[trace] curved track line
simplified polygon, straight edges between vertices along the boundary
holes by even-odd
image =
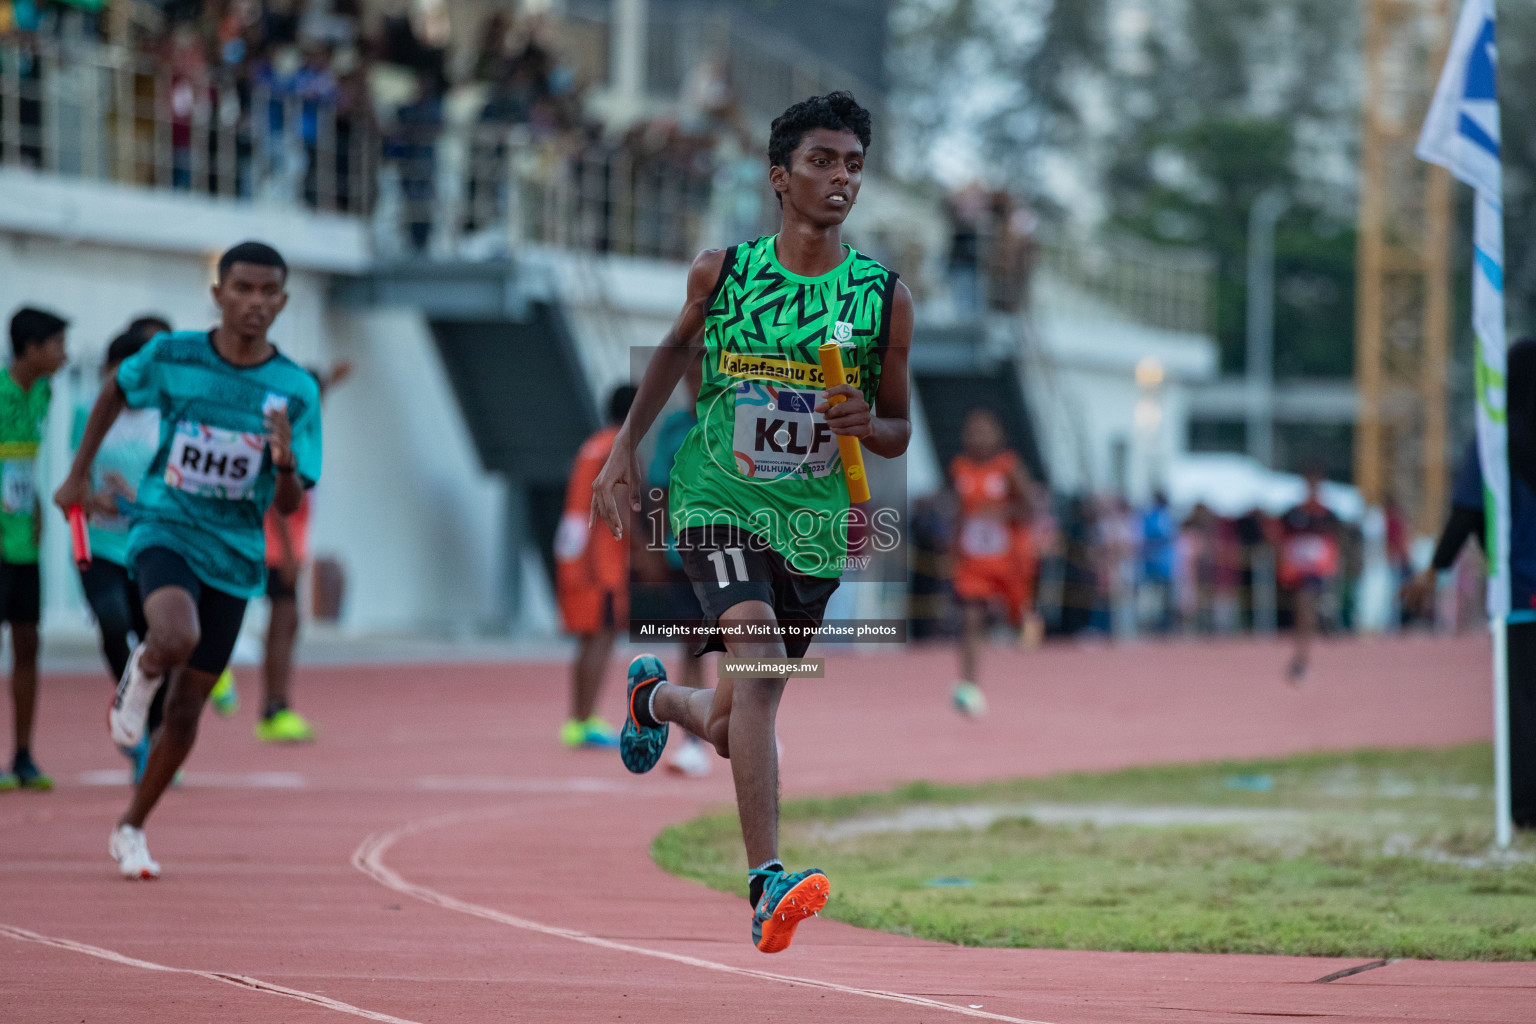
[[[543,924],[462,900],[409,881],[384,864],[384,854],[402,838],[428,831],[515,814],[515,808],[499,807],[422,819],[366,837],[350,858],[353,866],[388,888],[436,906],[517,928],[605,949],[651,957],[698,968],[779,983],[910,1005],[969,1017],[1018,1024],[1049,1024],[1045,1022],[1007,1016],[901,993],[842,985],[837,983],[734,966],[675,953],[618,942],[568,928]]]
[[[47,936],[14,926],[0,924],[0,935],[21,941],[25,941],[84,954],[122,965],[158,972],[192,975],[213,981],[288,998],[385,1024],[421,1024],[415,1021],[369,1010],[314,993],[294,989],[242,975],[170,966],[140,959],[76,941]]]

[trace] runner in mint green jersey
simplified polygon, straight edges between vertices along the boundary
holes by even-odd
[[[622,501],[640,511],[636,448],[690,363],[702,353],[704,370],[695,426],[680,449],[671,478],[672,519],[682,560],[708,623],[720,629],[710,645],[753,660],[803,657],[810,640],[752,632],[749,624],[819,626],[847,555],[848,494],[836,438],[853,436],[873,455],[891,458],[905,452],[910,434],[907,361],[912,329],[912,297],[892,272],[841,243],[841,227],[858,196],[870,135],[870,116],[848,93],[834,93],[795,104],[773,122],[767,172],[782,207],[778,234],[698,256],[689,273],[686,304],[645,373],[635,403],[593,488],[593,513],[622,535]],[[661,757],[672,721],[703,737],[731,762],[748,864],[754,946],[768,954],[788,947],[797,924],[821,910],[831,891],[826,875],[815,868],[787,873],[777,855],[778,781],[775,722],[786,679],[781,675],[723,678],[713,690],[669,685],[661,659],[647,653],[630,664],[629,711],[621,736],[620,756],[632,772],[648,772]],[[845,381],[823,381],[816,349],[827,340],[842,345]]]
[[[201,711],[232,651],[248,599],[262,592],[265,582],[263,515],[269,506],[291,513],[320,476],[321,436],[318,380],[271,345],[266,333],[286,303],[287,266],[275,249],[247,241],[221,256],[213,296],[222,316],[215,330],[159,335],[123,363],[104,387],[88,419],[69,475],[54,496],[61,509],[85,504],[91,490],[90,468],[107,432],[124,407],[159,409],[161,420],[157,452],[138,488],[127,550],[142,594],[148,633],[129,660],[108,716],[112,739],[130,749],[143,739],[150,704],[163,682],[168,684],[163,722],[129,806],[109,838],[109,850],[125,878],[158,878],[160,866],[149,856],[142,825],[192,748]]]
[[[274,348],[265,360],[249,366],[232,365],[215,347],[210,330],[159,335],[120,367],[116,379],[129,409],[155,408],[161,413],[160,446],[137,495],[127,551],[131,564],[147,549],[162,548],[177,553],[204,583],[237,597],[251,599],[266,592],[264,517],[277,489],[277,475],[266,461],[265,413],[278,405],[285,409],[292,429],[292,449],[299,477],[310,487],[320,476],[321,442],[318,381],[312,374]]]

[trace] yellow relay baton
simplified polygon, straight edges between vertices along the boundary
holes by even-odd
[[[871,497],[859,438],[837,434],[837,440],[841,455],[851,503],[855,504],[868,501]],[[829,341],[819,345],[818,356],[827,387],[846,382],[840,346],[837,342]],[[829,404],[836,405],[847,401],[846,397],[840,395],[828,398]]]

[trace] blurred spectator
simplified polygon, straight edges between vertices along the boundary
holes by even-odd
[[[1269,546],[1267,517],[1259,509],[1253,509],[1232,521],[1237,561],[1237,584],[1239,596],[1239,620],[1255,631],[1273,631],[1275,624],[1274,619],[1275,561],[1273,549]]]
[[[1384,509],[1385,523],[1385,542],[1387,561],[1396,587],[1400,589],[1409,583],[1413,575],[1410,546],[1411,532],[1409,524],[1399,503],[1394,498],[1388,500]],[[1411,609],[1402,607],[1399,614],[1399,625],[1407,626],[1413,617]]]
[[[440,46],[433,45],[427,32],[418,32],[418,21],[412,18],[410,8],[402,6],[384,17],[380,51],[380,59],[399,65],[440,82],[446,81],[446,51]]]
[[[992,198],[992,221],[995,229],[987,259],[988,308],[999,312],[1016,313],[1028,307],[1030,282],[1036,259],[1036,242],[1034,236],[1037,224],[1036,215],[1026,206],[1018,204],[1006,191],[998,191]]]
[[[173,31],[166,60],[170,78],[168,118],[171,124],[172,160],[172,188],[183,189],[191,188],[192,149],[194,121],[205,125],[210,118],[209,72],[204,39],[192,25],[180,25]]]
[[[736,105],[736,101],[725,62],[717,57],[707,57],[695,66],[683,86],[680,104],[682,128],[689,133],[701,134],[729,128]]]
[[[436,191],[436,142],[443,123],[442,102],[442,83],[432,74],[418,75],[416,97],[397,112],[395,128],[386,147],[386,155],[398,163],[407,236],[413,253],[424,254],[431,239]]]
[[[1097,528],[1100,548],[1099,575],[1103,596],[1098,626],[1102,631],[1119,636],[1133,635],[1135,631],[1136,582],[1140,547],[1140,522],[1125,500],[1118,496],[1110,496],[1100,502]]]
[[[984,225],[987,215],[987,196],[979,183],[973,182],[951,195],[945,206],[950,228],[950,246],[948,258],[948,277],[951,296],[956,315],[962,318],[974,317],[982,311],[981,281],[980,272]]]
[[[1184,630],[1200,633],[1215,632],[1215,610],[1218,590],[1221,580],[1221,538],[1220,521],[1213,511],[1203,503],[1197,503],[1181,528],[1180,539],[1183,549],[1185,586],[1180,607]]]
[[[1099,582],[1099,558],[1095,549],[1097,537],[1096,518],[1092,499],[1076,495],[1066,500],[1060,523],[1061,567],[1058,630],[1069,635],[1090,629],[1095,623],[1095,610],[1099,604],[1102,591]]]
[[[756,237],[763,219],[762,206],[766,177],[763,156],[756,151],[747,132],[739,128],[722,134],[713,154],[714,175],[710,188],[711,202],[710,244],[729,245]]]
[[[1141,538],[1141,583],[1144,595],[1140,602],[1149,606],[1151,628],[1157,633],[1167,633],[1173,628],[1174,612],[1174,597],[1173,588],[1175,563],[1176,523],[1165,493],[1158,491],[1140,516]]]

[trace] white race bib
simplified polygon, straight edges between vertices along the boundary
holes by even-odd
[[[35,469],[35,459],[16,459],[0,462],[0,509],[9,514],[32,512],[37,500]]]
[[[1007,526],[997,519],[985,517],[971,517],[965,521],[960,532],[959,545],[962,554],[968,557],[993,557],[1006,554],[1011,548],[1011,538]]]
[[[1326,571],[1331,551],[1328,542],[1324,537],[1313,534],[1296,535],[1285,542],[1285,556],[1298,571],[1320,573]]]
[[[252,496],[262,463],[266,440],[264,435],[239,432],[183,421],[176,426],[164,475],[167,486],[198,496],[244,501]]]
[[[756,479],[817,478],[831,475],[840,465],[836,437],[827,426],[823,416],[812,411],[822,398],[822,392],[813,390],[798,391],[761,381],[742,381],[735,388],[733,447],[738,470],[745,476]]]

